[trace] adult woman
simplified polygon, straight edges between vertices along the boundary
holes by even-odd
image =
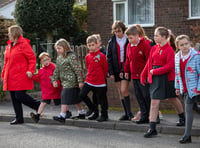
[[[126,48],[128,44],[128,40],[124,33],[126,29],[125,25],[120,21],[115,21],[112,26],[112,33],[114,34],[110,40],[109,41],[108,49],[107,54],[107,62],[108,60],[110,78],[114,80],[116,83],[120,95],[120,99],[122,103],[125,113],[119,120],[131,120],[133,117],[131,110],[130,100],[128,92],[128,88],[130,80],[125,79],[124,75],[124,71],[123,73],[121,73],[125,62],[126,54]]]
[[[37,110],[40,104],[40,101],[35,100],[30,96],[26,94],[26,90],[34,89],[33,88],[33,81],[31,78],[35,70],[36,59],[31,47],[29,43],[29,40],[22,37],[22,35],[23,31],[22,31],[21,27],[17,26],[18,25],[14,25],[8,28],[8,34],[9,38],[8,45],[5,51],[4,65],[3,70],[1,75],[1,79],[3,82],[3,90],[6,91],[10,91],[10,93],[16,117],[10,124],[20,124],[24,123],[23,114],[22,103],[30,107],[35,110]]]

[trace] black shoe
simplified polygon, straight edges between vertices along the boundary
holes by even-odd
[[[30,115],[34,122],[37,123],[39,123],[37,122],[41,119],[40,118],[38,114],[33,114],[35,113],[31,112]]]
[[[187,143],[191,143],[192,141],[191,136],[187,137],[182,137],[179,141],[179,143],[183,144]]]
[[[99,113],[95,113],[90,117],[88,117],[88,120],[95,120],[99,117]]]
[[[58,121],[62,123],[64,123],[65,122],[65,118],[64,118],[61,116],[53,116],[53,120]]]
[[[155,130],[153,130],[149,129],[145,134],[144,132],[144,137],[147,138],[151,138],[157,135],[157,131]]]
[[[10,125],[21,124],[25,123],[22,121],[17,121],[15,118],[14,120],[10,122]]]
[[[142,124],[149,123],[149,119],[139,119],[141,120],[137,120],[136,123],[137,124]]]
[[[93,112],[94,111],[90,109],[86,112],[85,116],[87,116],[87,117],[91,115]]]
[[[72,117],[72,114],[69,110],[68,112],[67,110],[65,119],[68,119]]]
[[[120,121],[129,120],[129,117],[126,115],[122,115],[119,119]]]
[[[157,116],[156,124],[160,124],[160,118],[161,117]]]
[[[100,116],[95,120],[99,122],[108,121],[108,117],[102,116]]]
[[[79,114],[76,116],[71,117],[71,119],[85,119],[85,114]]]
[[[176,126],[185,126],[185,119],[180,118],[178,122],[177,121]]]

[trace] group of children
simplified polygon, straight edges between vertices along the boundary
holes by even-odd
[[[186,126],[185,132],[179,143],[187,143],[191,142],[191,132],[193,117],[192,111],[193,105],[198,100],[200,93],[200,54],[190,46],[190,38],[186,35],[181,35],[176,38],[176,48],[180,50],[175,57],[175,52],[172,47],[173,42],[168,41],[171,33],[167,28],[163,27],[156,28],[154,34],[154,39],[155,43],[146,36],[143,28],[139,25],[134,25],[126,29],[125,25],[120,21],[115,21],[112,27],[113,36],[109,42],[106,56],[100,50],[100,35],[92,35],[87,38],[87,45],[89,52],[85,59],[87,74],[85,81],[80,67],[75,54],[71,49],[69,44],[65,39],[61,39],[56,42],[55,47],[58,54],[56,65],[51,62],[51,59],[47,53],[41,53],[39,57],[43,67],[39,70],[38,74],[31,77],[36,81],[41,82],[42,98],[42,102],[36,114],[31,112],[31,116],[35,122],[38,122],[45,105],[50,103],[53,98],[55,105],[60,104],[59,99],[61,97],[61,111],[59,115],[52,118],[57,121],[64,122],[66,118],[71,118],[72,114],[68,109],[68,105],[75,104],[78,111],[78,115],[72,118],[77,118],[84,119],[87,115],[89,120],[96,120],[100,122],[108,120],[107,86],[106,79],[109,73],[109,77],[115,81],[119,91],[120,97],[125,114],[118,120],[132,120],[139,124],[149,123],[149,129],[143,136],[149,138],[157,135],[156,126],[158,122],[159,105],[161,100],[168,99],[172,104],[178,113],[179,119],[177,126]],[[141,117],[136,119],[131,111],[131,107],[128,89],[129,83],[132,79],[134,89],[141,115]],[[186,118],[184,112],[183,107],[180,101],[176,96],[183,95],[185,106]],[[80,104],[82,100],[87,106],[89,110],[85,113]],[[87,95],[91,90],[93,94],[92,102]],[[98,104],[101,108],[101,115],[99,116]]]

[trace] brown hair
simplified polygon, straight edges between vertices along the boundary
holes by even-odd
[[[40,52],[39,59],[41,60],[46,56],[50,58],[49,54],[46,52],[42,52],[41,54]]]
[[[168,29],[169,35],[168,42],[170,45],[174,50],[175,51],[176,51],[175,38],[175,36],[170,29]]]
[[[167,40],[169,36],[169,34],[168,29],[165,27],[157,27],[155,30],[156,32],[157,30],[162,37],[165,36]]]
[[[66,57],[67,56],[67,52],[71,50],[70,45],[68,41],[62,38],[60,39],[56,42],[54,47],[56,48],[56,46],[60,46],[63,47],[64,51],[63,57]]]
[[[129,27],[128,28],[125,32],[125,33],[127,36],[130,35],[137,35],[138,34],[139,35],[136,25],[133,25]]]
[[[97,39],[100,43],[101,42],[101,38],[100,34],[94,34],[94,35]]]
[[[11,34],[14,39],[18,39],[20,35],[23,35],[23,31],[21,27],[17,25],[13,25],[9,27],[8,30],[9,30]]]
[[[147,36],[145,32],[145,31],[141,25],[137,24],[135,24],[136,27],[138,31],[139,37],[144,37],[145,40],[150,40]]]
[[[179,41],[183,39],[187,39],[189,42],[190,40],[189,36],[182,34],[184,35],[181,35],[177,36],[175,41],[176,47],[178,47]]]
[[[88,36],[87,39],[87,43],[89,43],[93,42],[97,44],[97,39],[96,35],[90,35],[92,36]]]
[[[114,22],[112,26],[112,33],[116,32],[115,31],[115,29],[120,28],[121,28],[124,34],[124,31],[125,33],[126,27],[122,21],[121,21],[118,20]]]

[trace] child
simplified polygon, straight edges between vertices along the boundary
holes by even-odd
[[[65,122],[65,118],[70,118],[71,116],[70,112],[68,110],[68,106],[66,105],[70,105],[75,104],[78,110],[78,114],[77,118],[84,119],[85,119],[85,113],[82,109],[80,104],[81,100],[79,97],[80,88],[83,86],[83,77],[82,72],[75,55],[70,48],[70,46],[68,42],[64,39],[61,39],[56,42],[55,46],[56,52],[57,50],[58,55],[56,63],[56,67],[52,78],[53,86],[56,87],[58,86],[57,80],[60,79],[63,89],[61,93],[61,112],[59,116],[54,116],[53,119],[60,122]]]
[[[120,97],[121,102],[124,109],[124,114],[118,119],[121,120],[130,120],[134,117],[131,111],[131,104],[128,89],[131,78],[129,77],[128,81],[124,76],[125,75],[122,69],[124,67],[124,63],[126,60],[126,49],[128,44],[128,40],[125,34],[126,27],[123,22],[119,21],[115,21],[112,26],[112,33],[114,34],[109,41],[108,46],[107,55],[107,59],[109,67],[109,72],[110,78],[114,80],[116,83]]]
[[[133,84],[135,91],[135,93],[139,107],[140,107],[141,117],[140,119],[135,122],[138,124],[150,123],[148,118],[149,116],[150,104],[150,100],[151,102],[149,91],[149,86],[147,85],[143,86],[140,82],[140,75],[142,71],[144,68],[149,56],[150,48],[151,50],[150,42],[145,40],[144,37],[140,37],[139,34],[139,32],[135,24],[127,29],[125,33],[126,33],[127,37],[128,37],[129,43],[127,47],[126,60],[124,68],[125,76],[126,79],[129,79],[129,72],[131,72],[131,79],[133,80]]]
[[[198,98],[200,94],[200,53],[192,48],[190,46],[190,40],[188,36],[186,35],[181,35],[176,38],[176,45],[177,47],[180,51],[176,54],[175,59],[175,71],[176,75],[175,80],[175,84],[176,94],[179,95],[183,95],[185,105],[186,117],[186,123],[185,132],[183,136],[179,141],[181,143],[190,143],[192,142],[191,137],[191,132],[193,120],[193,107],[194,103],[198,101]]]
[[[85,59],[86,63],[87,71],[88,72],[86,78],[83,88],[81,89],[80,96],[84,101],[87,96],[87,95],[91,90],[95,94],[101,107],[101,116],[99,116],[96,120],[100,122],[107,121],[108,119],[108,111],[107,113],[108,108],[108,104],[106,96],[106,79],[108,71],[108,64],[106,60],[106,56],[100,52],[98,48],[98,44],[96,36],[92,35],[87,38],[87,46],[90,51],[88,55],[87,55]]]
[[[156,121],[157,119],[160,102],[161,100],[168,99],[169,102],[174,105],[178,113],[180,118],[184,118],[184,113],[182,108],[182,104],[180,102],[176,97],[174,85],[175,73],[174,53],[173,48],[169,45],[168,41],[169,33],[166,27],[159,27],[155,29],[154,35],[154,39],[157,44],[153,46],[150,52],[149,58],[142,73],[140,78],[141,82],[144,86],[147,82],[147,78],[150,85],[150,95],[151,99],[150,114],[149,121],[150,119],[150,127],[149,129],[144,135],[145,138],[149,138],[154,136],[157,135],[156,126]],[[184,125],[183,124],[179,122],[179,123],[176,124]]]
[[[56,105],[60,105],[60,96],[62,89],[62,88],[60,85],[59,79],[57,82],[59,84],[57,88],[54,88],[51,82],[51,78],[50,77],[52,76],[56,66],[55,65],[55,64],[51,62],[51,58],[50,58],[48,53],[44,52],[42,52],[39,56],[40,61],[43,66],[41,69],[40,68],[37,75],[33,75],[32,79],[37,82],[41,82],[40,83],[42,94],[42,101],[40,105],[38,111],[37,109],[37,114],[34,114],[32,111],[30,114],[32,118],[37,124],[40,119],[40,116],[44,109],[46,105],[46,104],[50,104],[51,100],[53,100],[55,104]]]
[[[92,116],[88,117],[89,120],[96,120],[97,119],[99,115],[98,104],[99,104],[98,101],[97,97],[95,93],[94,92],[92,97],[93,103],[95,108],[94,113]],[[97,39],[98,47],[99,51],[105,55],[106,55],[106,51],[104,47],[101,46],[102,43],[101,40],[100,34],[94,34],[94,35]],[[106,99],[107,101],[107,97],[106,95]]]

